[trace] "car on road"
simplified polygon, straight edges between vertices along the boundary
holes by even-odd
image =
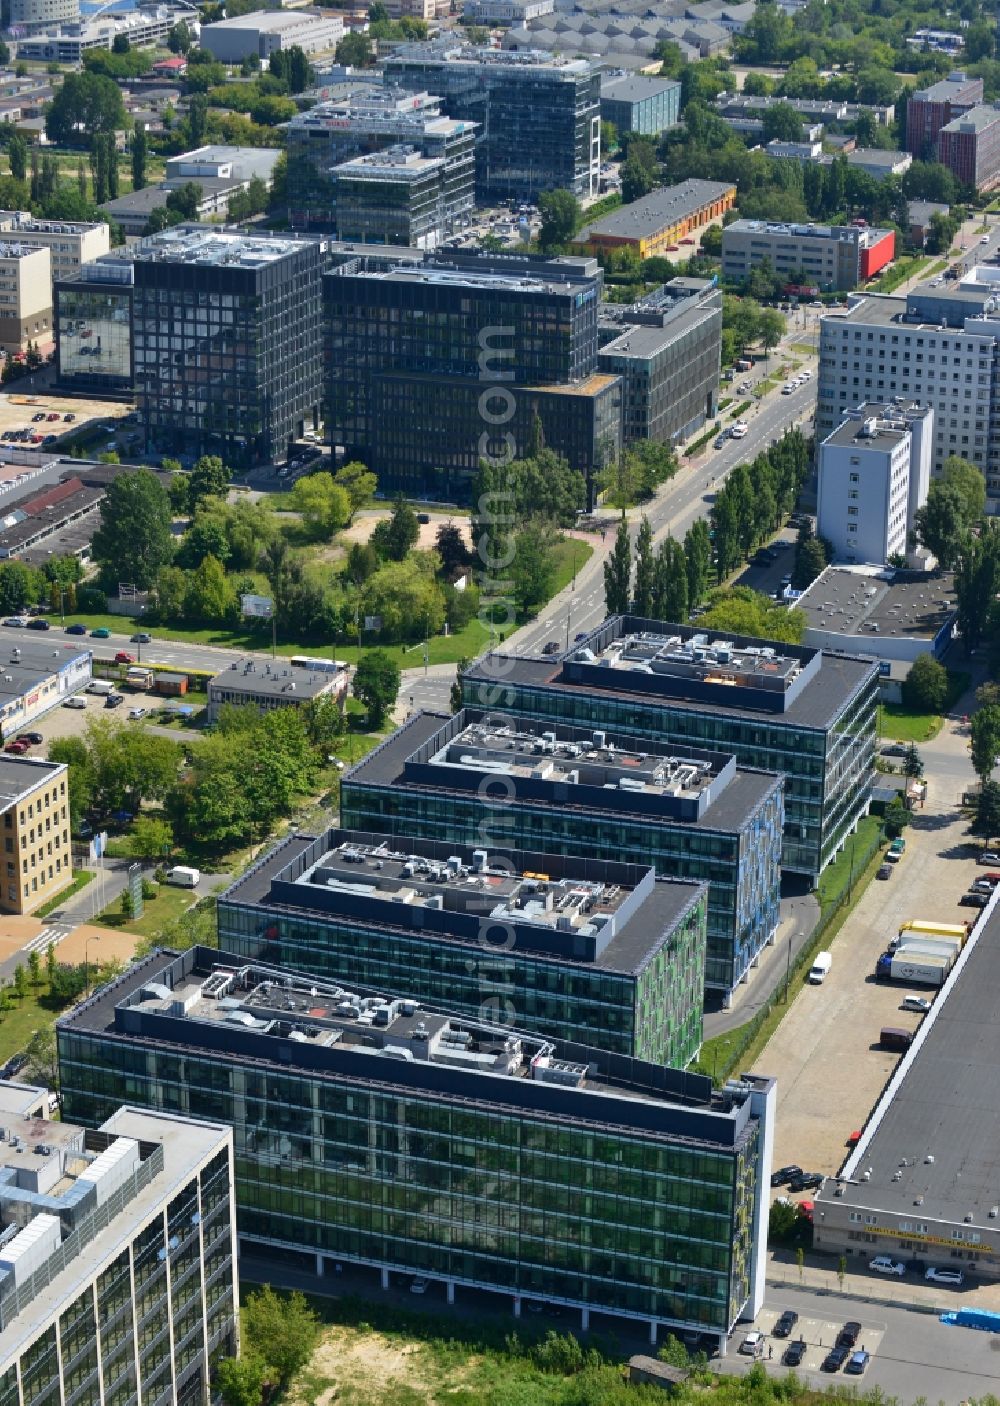
[[[790,1342],[781,1359],[784,1365],[794,1367],[801,1365],[807,1350],[807,1343],[801,1338]]]
[[[793,394],[796,386],[791,383],[787,383],[782,387],[781,394],[784,396],[788,396]]]
[[[127,716],[129,720],[140,720],[146,717],[148,710],[144,707],[138,706],[130,709]]]
[[[931,1266],[926,1269],[924,1276],[925,1281],[940,1284],[950,1285],[956,1287],[961,1287],[964,1282],[964,1275],[961,1270],[947,1267],[939,1267]]]
[[[410,1292],[414,1294],[422,1295],[426,1293],[429,1286],[429,1281],[423,1277],[415,1277],[410,1284]]]
[[[86,708],[86,701],[82,696],[74,695],[63,701],[62,706],[69,709],[80,710]]]
[[[19,628],[25,628],[28,623],[27,617],[21,616],[13,616],[4,619],[4,626]]]
[[[560,643],[556,640],[549,640],[543,647],[542,651],[543,655],[549,656],[558,653],[560,649]]]
[[[714,442],[714,448],[717,450],[722,448],[728,440],[729,436],[728,432],[721,432]]]
[[[889,862],[884,862],[878,868],[876,876],[878,880],[887,880],[891,878],[895,868]]]
[[[730,433],[732,438],[741,439],[747,435],[749,427],[746,422],[738,421],[731,427]]]
[[[790,1192],[795,1193],[811,1189],[819,1189],[825,1181],[825,1174],[803,1172],[789,1181],[788,1188]]]
[[[764,1336],[762,1332],[754,1330],[748,1333],[743,1337],[738,1350],[741,1355],[757,1357],[762,1356],[764,1349]]]
[[[579,631],[574,636],[574,643],[577,643],[587,638],[587,632],[583,631]]]
[[[66,633],[77,636],[82,635],[86,635],[88,628],[86,624],[80,623],[76,623],[66,627]]]
[[[980,240],[980,245],[985,245],[989,244],[990,240],[990,234],[984,234]]]
[[[45,739],[39,731],[29,731],[17,735],[16,740],[24,741],[30,746],[34,746],[41,745]]]
[[[1000,854],[992,851],[987,851],[977,856],[977,864],[981,865],[1000,866]]]
[[[927,1013],[931,1008],[931,1001],[923,996],[908,996],[901,1002],[900,1009],[910,1011],[915,1011],[921,1013]]]
[[[91,630],[90,634],[91,638],[106,639],[110,638],[110,630],[106,627],[98,627]]]
[[[890,1256],[880,1255],[872,1259],[869,1263],[869,1269],[874,1272],[897,1277],[903,1277],[907,1271],[904,1262],[894,1260]]]
[[[802,1175],[802,1168],[794,1164],[792,1164],[779,1169],[773,1173],[770,1180],[771,1188],[783,1186],[793,1178]]]
[[[130,642],[144,644],[152,643],[152,637],[150,633],[146,632],[136,632],[130,636]]]
[[[821,1371],[832,1373],[838,1372],[848,1358],[849,1350],[845,1347],[835,1346],[828,1353],[821,1364]]]
[[[959,906],[968,906],[976,908],[984,908],[989,900],[986,894],[972,892],[968,892],[961,897],[959,901]]]
[[[870,1360],[870,1354],[864,1349],[860,1349],[852,1353],[844,1369],[846,1374],[855,1375],[860,1375],[864,1373]]]
[[[135,656],[127,651],[123,650],[117,650],[114,656],[114,662],[117,664],[131,664],[135,662]]]
[[[48,631],[51,627],[49,621],[41,618],[33,618],[28,623],[26,628],[36,631]]]
[[[789,1338],[792,1330],[798,1321],[798,1314],[794,1310],[786,1309],[781,1314],[772,1329],[772,1336],[776,1338]]]

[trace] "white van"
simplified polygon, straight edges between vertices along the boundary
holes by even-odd
[[[95,679],[86,685],[86,692],[97,695],[104,696],[115,692],[115,685],[112,681]]]
[[[810,984],[822,984],[830,970],[832,965],[832,956],[827,950],[818,953],[808,974],[808,980]]]
[[[175,866],[166,873],[166,881],[173,885],[190,888],[196,887],[202,877],[198,869],[186,866]]]

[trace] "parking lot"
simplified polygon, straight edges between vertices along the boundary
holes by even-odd
[[[0,446],[39,448],[38,444],[10,440],[10,434],[26,432],[45,438],[50,435],[55,437],[49,448],[57,449],[64,438],[84,430],[93,429],[95,424],[110,426],[109,440],[132,409],[130,402],[97,401],[44,393],[35,394],[13,390],[0,395]],[[43,415],[45,419],[35,420],[35,415]],[[74,417],[67,422],[66,415]]]
[[[767,1305],[755,1320],[754,1329],[764,1335],[763,1360],[779,1365],[791,1343],[802,1339],[806,1345],[805,1354],[797,1365],[797,1370],[821,1372],[822,1364],[848,1319],[846,1315],[841,1318],[800,1315],[787,1337],[779,1338],[773,1336],[774,1325],[789,1305],[778,1301]],[[856,1348],[866,1351],[873,1359],[881,1344],[885,1333],[885,1325],[855,1318],[862,1326],[856,1342]],[[742,1343],[745,1333],[737,1333],[736,1339],[737,1346]]]

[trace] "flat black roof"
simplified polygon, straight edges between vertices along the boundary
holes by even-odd
[[[427,792],[428,786],[408,784],[405,773],[406,762],[421,745],[429,741],[453,719],[448,715],[419,711],[342,777],[342,789],[354,783],[364,786],[392,786],[401,791]],[[642,818],[650,822],[714,831],[739,832],[758,807],[775,788],[783,784],[781,777],[773,773],[737,768],[734,777],[719,793],[700,818],[689,820],[669,815],[656,816],[642,811]],[[568,800],[548,800],[532,797],[526,804],[557,809],[568,808]],[[559,735],[589,737],[592,733],[590,729],[569,727],[559,724]],[[626,813],[627,792],[616,791],[616,814]],[[625,746],[635,740],[613,731],[608,733],[608,741]],[[432,787],[436,791],[447,792],[452,789],[446,784],[447,768],[440,768],[442,785]],[[600,816],[600,807],[582,806],[577,801],[573,807]],[[481,716],[468,708],[464,714],[469,718]],[[666,748],[662,750],[683,753],[683,748]],[[516,790],[510,801],[518,804]]]
[[[869,1180],[844,1183],[841,1198],[846,1204],[962,1224],[983,1228],[990,1226],[989,1211],[1000,1202],[1000,963],[1000,887],[978,921],[968,945],[919,1028],[915,1041],[897,1068],[858,1145],[843,1169],[843,1177],[857,1178],[870,1167]],[[831,1180],[824,1195],[832,1197],[835,1185]]]

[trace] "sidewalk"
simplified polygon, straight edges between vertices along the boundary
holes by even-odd
[[[745,982],[739,984],[734,992],[731,1008],[705,1014],[704,1037],[708,1039],[724,1034],[750,1021],[765,1004],[784,980],[790,965],[809,940],[820,918],[820,908],[814,894],[804,894],[782,899],[782,915],[773,944],[763,950]]]
[[[906,1279],[886,1278],[869,1271],[867,1267],[868,1252],[849,1259],[842,1289],[837,1272],[837,1260],[831,1256],[820,1256],[807,1251],[801,1272],[796,1264],[793,1249],[778,1248],[767,1252],[766,1280],[770,1287],[805,1290],[820,1295],[847,1296],[857,1301],[935,1314],[943,1310],[942,1288],[911,1276]],[[1000,1311],[1000,1283],[978,1284],[971,1278],[961,1290],[948,1290],[948,1307],[972,1307]]]

